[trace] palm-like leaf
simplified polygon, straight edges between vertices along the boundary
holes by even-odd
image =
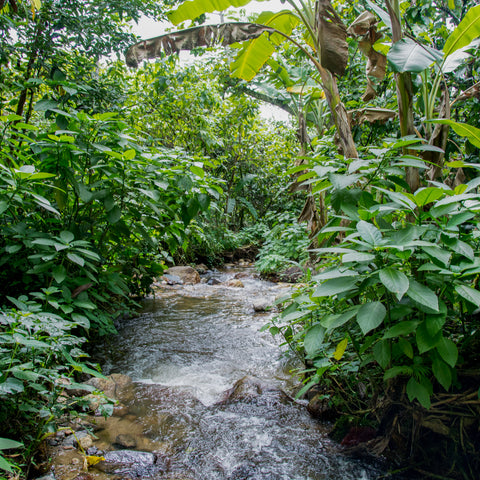
[[[476,38],[480,35],[480,4],[470,9],[457,27],[448,38],[444,46],[443,51],[446,57],[457,50],[468,45]]]
[[[264,25],[260,25],[253,23],[244,23],[237,22],[195,27],[159,36],[154,38],[142,41],[130,47],[126,53],[126,63],[131,67],[137,67],[140,62],[145,59],[151,59],[159,57],[164,53],[169,54],[177,52],[181,50],[191,50],[194,48],[202,46],[212,46],[216,44],[227,45],[257,38],[265,32],[273,33],[274,29]]]
[[[277,13],[263,12],[257,19],[258,23],[274,29],[274,33],[262,35],[248,43],[240,52],[231,66],[232,76],[234,76],[249,81],[253,79],[260,69],[271,56],[277,46],[281,45],[292,32],[295,27],[300,23],[300,19],[290,11],[285,10]]]
[[[217,11],[220,12],[232,7],[238,8],[247,5],[252,0],[189,0],[180,4],[176,10],[170,12],[168,15],[169,20],[176,25],[187,20],[192,20],[205,13],[209,13]]]

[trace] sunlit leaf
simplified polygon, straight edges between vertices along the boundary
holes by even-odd
[[[348,338],[346,338],[339,342],[333,355],[334,359],[338,360],[339,362],[343,356],[345,352],[346,348],[348,344]]]

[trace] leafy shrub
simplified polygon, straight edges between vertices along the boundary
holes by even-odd
[[[44,133],[36,126],[28,125],[28,136],[17,132],[27,127],[14,115],[1,117],[5,148],[0,152],[5,165],[0,165],[0,280],[5,286],[0,296],[0,300],[23,293],[34,292],[45,303],[45,307],[56,313],[81,315],[84,326],[101,335],[113,332],[113,317],[133,306],[130,295],[143,295],[148,291],[154,277],[163,271],[165,261],[171,260],[171,253],[189,241],[185,230],[190,221],[200,212],[209,208],[211,197],[218,196],[222,190],[206,176],[198,158],[194,161],[180,152],[149,146],[116,115],[109,113],[90,116],[84,112],[57,110],[56,123],[48,125]],[[57,106],[54,100],[41,100],[39,108],[48,110]],[[57,129],[60,121],[68,130]]]
[[[287,307],[271,326],[272,333],[282,333],[291,348],[300,353],[311,367],[308,373],[309,380],[302,392],[325,379],[340,376],[347,386],[352,373],[358,380],[362,376],[371,388],[375,389],[375,377],[382,377],[387,384],[404,386],[408,399],[429,408],[433,391],[448,390],[457,384],[457,366],[465,367],[467,359],[459,355],[464,345],[478,340],[478,310],[480,295],[478,288],[480,237],[480,196],[477,192],[478,178],[454,188],[445,183],[438,182],[409,194],[403,187],[403,167],[422,165],[420,159],[399,156],[396,152],[405,142],[400,141],[383,150],[381,157],[347,161],[330,160],[316,170],[318,183],[329,188],[329,202],[334,214],[332,220],[321,230],[319,239],[330,244],[315,251],[323,260],[321,271],[313,277],[310,286],[290,297]],[[464,168],[479,169],[477,164],[462,164]]]
[[[269,274],[280,273],[293,264],[304,264],[308,259],[308,254],[307,249],[310,241],[304,225],[298,223],[292,213],[286,213],[278,216],[278,219],[266,235],[265,241],[259,252],[256,264],[256,269],[263,274]]]
[[[20,447],[16,441],[21,441],[26,447],[21,452],[21,457],[25,463],[30,459],[44,434],[55,431],[56,422],[66,415],[78,415],[87,405],[85,400],[67,395],[68,391],[81,386],[75,381],[76,373],[85,373],[96,376],[101,376],[99,372],[85,361],[87,356],[81,349],[85,339],[77,335],[78,329],[84,325],[42,310],[42,305],[25,297],[11,299],[19,309],[6,309],[0,313],[0,365],[2,373],[0,381],[0,450]],[[0,468],[11,472],[12,464],[0,456]],[[85,385],[81,385],[82,390],[89,389]]]

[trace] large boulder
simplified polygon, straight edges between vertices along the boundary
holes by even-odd
[[[166,271],[167,275],[179,277],[184,284],[195,284],[200,283],[201,279],[199,273],[193,268],[189,266],[174,266],[176,267],[171,267]]]

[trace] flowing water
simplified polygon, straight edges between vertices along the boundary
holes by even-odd
[[[146,300],[142,315],[123,322],[114,345],[107,352],[104,368],[105,373],[125,373],[134,379],[135,397],[128,407],[149,438],[167,446],[170,475],[177,473],[173,478],[200,480],[303,480],[375,479],[379,473],[374,467],[343,456],[339,447],[327,438],[328,427],[311,418],[302,404],[291,400],[278,390],[292,391],[291,364],[282,357],[282,350],[268,332],[260,333],[259,329],[268,321],[269,314],[255,314],[251,304],[256,298],[265,297],[274,298],[282,293],[281,287],[248,277],[242,280],[246,288],[236,288],[201,284],[163,293],[158,298]],[[227,392],[238,380],[248,375],[253,385],[243,397],[229,400]],[[251,394],[258,383],[269,383],[262,393]],[[234,276],[232,272],[221,274],[221,281]]]

